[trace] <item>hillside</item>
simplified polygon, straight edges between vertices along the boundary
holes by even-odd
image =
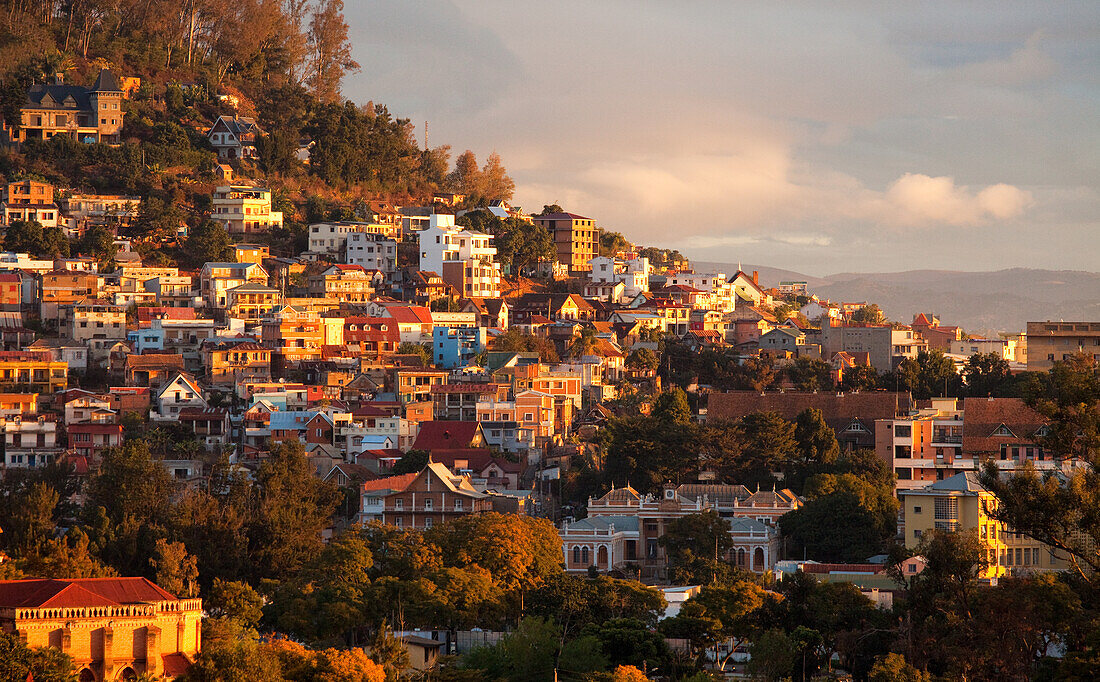
[[[812,292],[835,301],[868,301],[878,303],[892,320],[909,321],[917,311],[934,312],[946,323],[960,325],[972,332],[1022,331],[1029,320],[1062,319],[1100,319],[1100,273],[1017,268],[988,272],[967,272],[936,270],[917,270],[894,273],[839,273],[823,278],[808,277],[794,272],[743,263],[744,271],[759,270],[762,284],[773,286],[786,279],[807,280]],[[702,269],[719,268],[733,273],[737,265],[697,263]]]

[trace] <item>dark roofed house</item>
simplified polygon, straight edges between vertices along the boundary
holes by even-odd
[[[708,405],[708,420],[737,420],[755,412],[775,412],[785,419],[794,422],[799,413],[808,408],[821,410],[827,423],[834,431],[842,447],[855,448],[873,448],[875,444],[875,420],[880,419],[892,419],[907,414],[910,406],[908,394],[882,391],[847,393],[811,393],[805,392],[761,393],[753,391],[732,391],[710,394]]]
[[[256,141],[263,132],[253,118],[236,116],[220,116],[208,132],[208,139],[218,154],[219,159],[255,159],[259,157],[256,146]]]

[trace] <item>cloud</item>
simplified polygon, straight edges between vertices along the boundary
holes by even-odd
[[[891,224],[905,226],[937,225],[962,226],[984,224],[993,219],[1006,220],[1018,217],[1034,202],[1030,192],[1002,183],[988,186],[975,193],[965,186],[956,185],[953,178],[944,176],[936,177],[915,173],[907,173],[892,183],[882,197],[870,203],[869,217],[881,212],[880,219]]]

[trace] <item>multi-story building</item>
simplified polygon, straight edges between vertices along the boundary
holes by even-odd
[[[334,299],[341,302],[354,303],[363,303],[371,300],[374,293],[374,282],[371,274],[360,265],[336,264],[315,275],[311,276],[308,281],[310,296]]]
[[[78,342],[83,342],[91,348],[94,355],[110,348],[113,344],[126,339],[126,315],[125,308],[100,299],[89,298],[66,306],[66,324],[62,329],[62,337]]]
[[[568,266],[571,272],[589,271],[591,267],[589,261],[599,254],[599,232],[593,219],[566,212],[533,216],[535,224],[544,227],[551,233],[556,247],[557,261]]]
[[[103,195],[74,193],[60,198],[58,202],[62,216],[61,223],[69,237],[79,237],[92,226],[107,226],[114,227],[127,226],[137,218],[140,212],[141,197],[125,195]]]
[[[122,443],[123,429],[121,424],[98,423],[82,423],[67,425],[68,447],[79,455],[87,457],[90,462],[95,462],[104,449],[118,446]]]
[[[378,271],[388,275],[397,271],[397,241],[378,233],[358,232],[347,233],[345,262],[352,265],[358,265],[369,271]]]
[[[433,328],[432,343],[432,352],[435,366],[447,369],[452,369],[466,366],[487,348],[487,330],[483,327],[452,327],[437,326]]]
[[[245,381],[271,381],[272,349],[253,342],[245,342],[208,343],[203,345],[203,364],[206,369],[206,378],[210,383],[220,385],[239,385]]]
[[[951,341],[949,352],[956,355],[969,356],[980,354],[992,354],[1006,361],[1015,362],[1017,357],[1015,353],[1017,342],[1013,339],[998,339],[970,338],[965,340]]]
[[[60,452],[57,440],[57,424],[54,417],[42,415],[36,416],[32,414],[0,417],[0,433],[3,439],[3,466],[7,469],[37,468],[52,463]]]
[[[420,270],[435,272],[441,275],[444,281],[455,288],[462,297],[499,298],[500,278],[500,267],[496,260],[496,248],[492,245],[493,235],[462,229],[454,226],[452,215],[431,215],[431,226],[419,233],[420,259]]]
[[[432,387],[445,384],[449,377],[449,371],[420,368],[399,368],[393,369],[392,387],[399,403],[432,402]]]
[[[916,548],[928,531],[976,531],[983,555],[979,578],[986,580],[994,579],[1007,575],[1066,569],[1068,565],[1066,559],[1059,551],[1016,532],[991,516],[1000,504],[996,496],[981,485],[976,471],[965,471],[918,489],[898,491],[904,517],[904,542],[907,548]]]
[[[434,406],[433,413],[436,420],[479,421],[479,404],[483,401],[501,401],[506,399],[508,394],[508,386],[500,384],[460,383],[458,384],[447,384],[433,385],[430,390]]]
[[[403,490],[392,492],[384,497],[383,523],[401,528],[414,529],[425,529],[469,515],[492,511],[493,505],[489,496],[476,490],[470,480],[469,476],[456,476],[441,463],[431,462]]]
[[[8,182],[4,188],[2,224],[6,226],[18,221],[37,222],[44,227],[54,227],[58,225],[59,209],[54,200],[54,187],[48,183],[30,180]]]
[[[1100,322],[1028,322],[1026,342],[1027,350],[1027,371],[1049,371],[1055,362],[1066,360],[1076,354],[1086,354],[1094,360],[1100,362]]]
[[[101,69],[92,88],[64,84],[63,74],[57,74],[51,83],[31,85],[20,111],[20,123],[17,130],[8,127],[6,123],[1,122],[11,144],[20,144],[28,140],[46,140],[60,134],[80,142],[118,144],[125,112],[122,108],[123,93],[116,75],[107,69]]]
[[[269,189],[244,185],[228,185],[215,187],[212,203],[212,219],[223,224],[230,234],[250,234],[267,232],[273,228],[281,228],[283,224],[283,214],[279,211],[272,211],[272,197]]]
[[[49,352],[23,351],[0,351],[0,391],[8,391],[15,392],[22,391],[52,394],[67,387],[68,379],[68,366],[66,362],[55,360]]]
[[[150,418],[156,421],[178,421],[179,414],[183,409],[192,408],[207,408],[208,404],[198,383],[189,375],[182,373],[177,373],[173,378],[165,382],[152,392],[150,399],[151,403]]]
[[[30,648],[46,647],[58,650],[72,659],[75,680],[83,682],[137,679],[141,674],[153,679],[175,679],[185,674],[200,651],[202,608],[201,599],[179,599],[143,577],[115,578],[0,580],[0,629],[17,634]]]
[[[67,304],[72,304],[88,298],[95,298],[99,294],[101,278],[95,273],[66,270],[55,270],[42,274],[39,286],[40,314],[43,320],[56,320],[60,323],[60,307]]]
[[[277,367],[282,371],[288,368],[295,367],[304,360],[317,359],[321,357],[322,347],[325,343],[325,327],[323,321],[317,314],[290,306],[283,306],[264,319],[261,326],[261,341],[274,353]],[[323,318],[328,321],[335,318]]]
[[[227,307],[227,294],[228,290],[250,282],[266,285],[268,280],[268,274],[259,264],[247,263],[207,262],[203,267],[200,273],[200,293],[203,301],[206,306],[213,309]]]
[[[394,353],[401,342],[399,329],[396,323],[392,318],[384,317],[375,318],[354,316],[343,319],[344,329],[344,342],[348,344],[358,344],[364,354],[376,355]]]
[[[871,366],[880,372],[890,371],[904,358],[914,358],[920,350],[928,350],[928,344],[917,332],[910,328],[897,328],[887,325],[852,324],[834,325],[823,320],[821,331],[822,353],[824,357],[832,357],[836,352],[859,353],[867,353]]]
[[[281,305],[282,295],[279,290],[256,282],[248,282],[226,291],[226,313],[228,317],[237,318],[249,323],[255,323],[271,315]]]
[[[310,253],[338,255],[345,251],[350,235],[355,234],[372,236],[384,240],[400,240],[400,228],[393,224],[346,221],[316,223],[309,225],[309,237],[308,246]],[[396,258],[396,249],[393,256]]]

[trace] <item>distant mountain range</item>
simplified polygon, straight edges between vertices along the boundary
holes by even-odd
[[[811,293],[838,302],[868,301],[878,304],[890,319],[908,323],[917,312],[936,313],[944,324],[960,325],[970,333],[1023,332],[1028,321],[1051,320],[1100,320],[1100,273],[1083,271],[1016,268],[987,272],[967,272],[940,270],[917,270],[894,273],[841,273],[821,278],[765,266],[742,264],[743,272],[759,271],[761,284],[767,287],[776,286],[783,280],[806,281]],[[731,274],[737,270],[736,264],[696,262],[695,269],[723,271]]]

